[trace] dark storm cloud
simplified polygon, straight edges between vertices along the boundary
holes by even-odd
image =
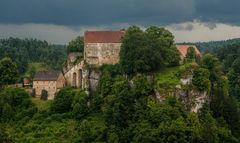
[[[177,42],[181,42],[219,40],[223,40],[240,37],[240,0],[0,0],[0,38],[16,37],[23,38],[35,38],[48,41],[52,43],[65,44],[79,35],[81,35],[87,30],[92,30],[117,29],[126,28],[133,24],[140,26],[144,29],[150,25],[154,25],[163,26],[169,29],[174,34]]]
[[[220,22],[232,24],[240,24],[240,0],[0,0],[0,23],[12,23],[16,24],[31,23],[42,23],[64,25],[99,25],[117,23],[144,24],[143,25],[155,24],[168,25],[166,24],[178,23],[188,21],[192,21],[198,19],[203,21]]]
[[[218,22],[222,23],[226,23],[234,25],[240,25],[240,0],[195,0],[196,2],[196,10],[195,17],[203,21],[207,21],[207,22],[211,21],[216,23]]]
[[[95,25],[100,24],[123,23],[137,23],[142,24],[155,23],[159,24],[160,23],[166,24],[174,22],[179,22],[189,20],[191,20],[194,13],[195,9],[194,1],[190,0],[0,0],[1,4],[0,13],[0,23],[14,23],[18,24],[27,23],[46,23],[68,25]]]

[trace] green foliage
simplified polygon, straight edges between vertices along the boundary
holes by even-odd
[[[20,117],[20,119],[26,116],[25,113],[30,113],[26,115],[30,117],[36,112],[36,110],[35,108],[33,109],[33,104],[32,104],[28,95],[23,89],[13,88],[5,88],[0,94],[0,121],[5,121],[5,122],[13,120],[18,120]],[[32,109],[30,109],[31,107]]]
[[[195,69],[194,72],[192,82],[193,84],[198,90],[203,91],[209,91],[210,89],[210,79],[209,81],[210,74],[208,70],[203,68],[197,68],[199,69]]]
[[[86,143],[87,142],[105,142],[106,140],[107,128],[106,124],[102,118],[98,116],[96,117],[90,117],[80,122],[78,129],[79,131],[79,137],[78,142]]]
[[[162,28],[152,27],[148,28],[145,32],[136,27],[131,27],[127,34],[125,41],[130,51],[125,52],[128,58],[126,63],[130,62],[134,67],[126,65],[125,70],[130,71],[131,76],[127,75],[121,75],[121,71],[122,65],[105,65],[101,67],[102,76],[97,93],[88,93],[79,89],[67,87],[59,91],[54,101],[44,101],[37,99],[30,100],[29,95],[22,89],[7,88],[0,92],[0,141],[24,142],[37,142],[41,143],[50,142],[56,143],[89,142],[114,142],[129,143],[127,142],[140,143],[150,142],[157,143],[194,143],[198,142],[203,143],[207,142],[212,143],[238,143],[240,134],[240,121],[239,104],[232,95],[237,94],[237,87],[239,78],[238,63],[236,59],[227,61],[232,64],[229,70],[228,78],[222,74],[220,63],[216,57],[207,53],[201,61],[199,66],[195,63],[189,63],[179,66],[170,68],[167,66],[176,66],[178,60],[171,59],[171,55],[175,55],[173,36],[170,32]],[[193,83],[199,90],[203,91],[211,89],[212,94],[209,108],[207,102],[198,114],[194,113],[189,113],[184,105],[176,97],[168,96],[165,100],[159,101],[154,95],[155,89],[171,93],[175,91],[176,85],[180,84],[180,78],[185,77],[193,73]],[[163,70],[156,71],[158,66],[147,63],[158,58],[142,62],[145,58],[149,58],[153,49],[162,57],[161,65],[168,67]],[[135,64],[132,58],[128,55],[140,57]],[[151,76],[144,74],[131,74],[141,72],[151,72]],[[159,92],[161,96],[166,95]],[[145,52],[150,52],[146,56]],[[30,73],[35,71],[30,69]]]
[[[164,66],[164,62],[167,65],[171,66],[178,65],[179,63],[179,54],[177,54],[177,50],[176,47],[173,47],[173,38],[172,34],[168,31],[162,28],[153,27],[149,27],[146,31],[142,31],[139,27],[133,26],[132,25],[127,31],[124,37],[123,38],[123,42],[120,53],[120,66],[123,72],[127,74],[141,73],[152,72],[157,70]],[[171,59],[170,57],[175,57]]]
[[[152,90],[153,90],[152,85],[150,81],[148,81],[147,77],[143,75],[138,75],[136,76],[132,79],[133,83],[133,88],[132,86],[133,93],[139,97],[144,96],[146,96],[150,94]]]
[[[197,56],[194,48],[193,47],[189,47],[187,51],[186,58],[189,59],[193,60],[196,59]]]
[[[240,73],[240,57],[238,58],[233,62],[232,67],[232,68],[235,72]]]
[[[44,71],[48,71],[49,69],[47,68],[49,68],[46,64],[42,63],[30,63],[27,68],[26,70],[25,77],[27,77],[31,79],[33,79],[34,75],[39,72]]]
[[[234,45],[240,45],[240,38],[236,38],[236,39],[225,40],[221,41],[216,41],[206,42],[202,42],[196,43],[197,47],[199,47],[201,51],[205,52],[208,51],[213,51],[213,53],[220,52],[220,53],[224,53],[224,51],[222,51],[223,48],[230,47]]]
[[[237,59],[233,62],[231,70],[228,73],[228,77],[230,86],[229,91],[230,95],[231,95],[239,99],[240,99],[240,68],[239,70],[240,62],[240,58]]]
[[[204,115],[202,115],[200,120],[203,126],[202,132],[203,134],[203,139],[205,142],[212,143],[217,143],[219,142],[219,138],[217,132],[218,128],[217,128],[215,119],[212,116],[209,112],[205,112],[207,113],[201,113]]]
[[[180,63],[179,63],[181,59],[180,56],[180,54],[176,47],[177,46],[171,46],[167,51],[166,49],[166,53],[165,57],[166,55],[165,61],[166,63],[165,64],[170,67],[178,66]]]
[[[156,74],[156,83],[158,90],[159,90],[163,89],[164,91],[169,90],[170,90],[176,86],[176,85],[180,83],[180,77],[178,75],[178,69],[181,67],[175,67],[173,68],[167,68],[163,70],[162,70]]]
[[[224,103],[223,114],[223,116],[224,118],[228,124],[230,129],[231,129],[233,135],[235,135],[235,137],[239,137],[240,135],[240,112],[238,108],[238,104],[236,100],[234,98],[230,97],[229,98],[228,97]]]
[[[5,129],[1,127],[0,128],[0,142],[3,143],[10,143],[13,141],[11,141],[6,133]]]
[[[78,93],[80,94],[75,95],[72,105],[73,110],[72,112],[75,119],[80,119],[87,115],[89,111],[88,103],[89,99],[89,97],[84,91],[82,92]]]
[[[9,58],[2,58],[4,59],[0,60],[0,89],[1,87],[2,86],[8,84],[12,84],[16,82],[18,75],[17,66],[15,62],[14,62]]]
[[[229,94],[237,98],[238,99],[240,99],[240,74],[234,71],[235,70],[230,70],[228,74],[228,77],[230,86],[229,90]]]
[[[210,70],[211,71],[213,71],[217,68],[219,68],[220,64],[219,60],[214,55],[207,53],[209,54],[205,54],[202,59],[202,64],[201,62],[202,67],[203,67]]]
[[[52,69],[60,69],[66,57],[65,49],[64,46],[56,45],[51,45],[49,44],[45,41],[41,41],[34,39],[23,39],[13,38],[10,38],[6,39],[1,39],[0,42],[0,59],[5,57],[9,57],[17,63],[17,67],[20,74],[21,74],[25,73],[26,69],[30,63],[36,63],[34,62],[44,63],[50,67]]]
[[[31,102],[37,107],[39,111],[45,111],[50,108],[50,106],[52,102],[52,101],[49,100],[45,101],[35,98],[31,98]]]
[[[75,93],[73,89],[74,88],[67,87],[62,89],[56,94],[55,98],[51,105],[51,111],[54,113],[63,113],[68,112],[72,110],[72,105]]]
[[[78,36],[78,37],[70,42],[69,43],[67,47],[67,53],[78,52],[83,53],[84,49],[84,38],[80,36]]]
[[[7,121],[13,119],[14,113],[12,107],[7,103],[6,102],[2,108],[2,114],[1,112],[2,116],[1,114],[2,117],[2,121]]]
[[[98,93],[102,96],[106,96],[111,94],[111,92],[112,86],[114,81],[110,74],[106,73],[108,74],[104,74],[101,78],[98,91],[100,92]]]
[[[186,76],[187,75],[191,75],[193,70],[197,68],[199,66],[195,63],[185,63],[185,64],[180,66],[168,68],[161,70],[155,74],[155,86],[159,92],[163,95],[169,95],[169,93],[171,93],[175,91],[176,85],[181,84],[180,80],[181,78]]]
[[[1,103],[8,103],[10,106],[16,108],[13,110],[17,110],[19,108],[26,108],[30,106],[31,104],[31,102],[29,96],[25,90],[17,88],[7,88],[5,89],[0,93]]]

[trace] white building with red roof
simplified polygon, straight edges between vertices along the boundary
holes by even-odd
[[[178,50],[180,54],[180,57],[182,60],[186,57],[188,49],[191,47],[195,49],[195,54],[196,52],[197,56],[201,56],[201,54],[197,47],[194,45],[176,45],[176,47]]]

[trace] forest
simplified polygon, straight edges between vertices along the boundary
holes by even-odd
[[[202,57],[198,57],[194,51],[190,47],[185,60],[181,63],[179,54],[174,43],[174,37],[171,32],[165,29],[152,26],[144,31],[137,26],[131,26],[127,31],[123,39],[122,48],[120,54],[120,62],[116,65],[104,65],[97,70],[101,70],[102,76],[97,91],[90,93],[80,89],[71,87],[66,87],[60,90],[53,101],[48,101],[40,100],[30,96],[24,89],[14,88],[0,88],[0,142],[9,143],[33,143],[37,142],[42,143],[57,143],[61,142],[66,143],[76,143],[80,142],[85,143],[102,143],[106,142],[111,143],[197,143],[240,143],[240,112],[239,108],[240,92],[240,43],[228,44],[224,42],[213,47],[214,42],[204,43],[205,47]],[[187,73],[193,74],[192,83],[182,87],[184,91],[195,90],[199,92],[207,91],[209,99],[197,113],[191,112],[186,104],[177,97],[170,94],[180,82],[180,79]],[[19,63],[13,59],[13,61],[4,59],[0,61],[0,72],[4,73],[5,65],[11,65],[16,68]],[[38,55],[38,59],[27,58],[29,62],[54,62],[42,55],[44,58]],[[164,100],[157,100],[155,93],[156,90],[167,95]],[[71,48],[68,45],[67,52],[74,51],[82,52],[82,49]],[[0,82],[3,84],[16,79],[3,76],[6,82]],[[77,45],[81,45],[81,43],[71,41]],[[79,36],[76,40],[83,40]]]
[[[13,38],[10,38],[6,39],[1,39],[0,42],[0,59],[2,59],[5,57],[11,58],[14,62],[16,62],[19,73],[22,75],[28,70],[29,65],[33,64],[34,63],[43,63],[47,68],[59,70],[62,68],[63,63],[66,58],[66,51],[65,46],[59,45],[52,45],[45,41],[42,41],[34,39],[25,39]]]

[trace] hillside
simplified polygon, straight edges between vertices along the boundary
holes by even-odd
[[[227,47],[233,45],[240,45],[240,38],[238,39],[233,39],[221,41],[204,42],[202,42],[196,43],[196,44],[200,50],[204,52],[207,51],[216,51],[220,49],[220,48]]]
[[[240,45],[240,38],[235,38],[237,39],[233,39],[218,41],[202,42],[192,43],[186,42],[188,43],[178,43],[181,44],[193,44],[197,45],[197,46],[200,50],[200,51],[204,53],[204,52],[211,51],[217,51],[222,48],[227,47],[234,45]]]
[[[29,64],[34,63],[45,63],[49,68],[56,69],[61,69],[62,65],[63,64],[66,57],[66,54],[65,47],[60,45],[52,45],[46,42],[47,41],[42,41],[34,39],[26,39],[11,38],[7,39],[1,39],[0,42],[0,59],[4,58],[5,57],[9,57],[14,61],[17,63],[18,70],[21,74],[25,73]]]
[[[34,142],[44,143],[48,142],[53,143],[103,143],[107,142],[112,143],[185,143],[239,143],[240,137],[240,111],[239,107],[240,95],[239,89],[240,81],[240,64],[239,49],[235,47],[226,47],[218,51],[223,51],[223,58],[218,58],[221,54],[215,53],[213,54],[209,53],[198,56],[193,47],[189,47],[183,59],[174,44],[174,37],[168,30],[152,26],[144,31],[140,28],[136,26],[131,26],[122,39],[122,44],[119,56],[119,64],[111,65],[94,66],[86,63],[85,69],[99,73],[99,78],[93,79],[97,90],[93,90],[89,87],[81,88],[67,86],[60,89],[54,96],[54,101],[45,101],[47,94],[43,92],[40,96],[45,98],[38,99],[34,94],[28,94],[24,88],[7,88],[6,85],[13,75],[8,73],[14,65],[9,66],[11,62],[6,59],[0,62],[0,70],[5,75],[1,75],[7,81],[2,83],[0,90],[0,141],[8,143],[14,142],[19,143],[36,143]],[[46,69],[41,63],[33,63],[29,65],[39,69]],[[224,70],[224,61],[228,61],[230,65],[227,70]],[[73,46],[75,51],[78,46]],[[47,84],[47,88],[51,87]],[[228,60],[228,57],[233,57]],[[77,49],[78,52],[82,51]]]

